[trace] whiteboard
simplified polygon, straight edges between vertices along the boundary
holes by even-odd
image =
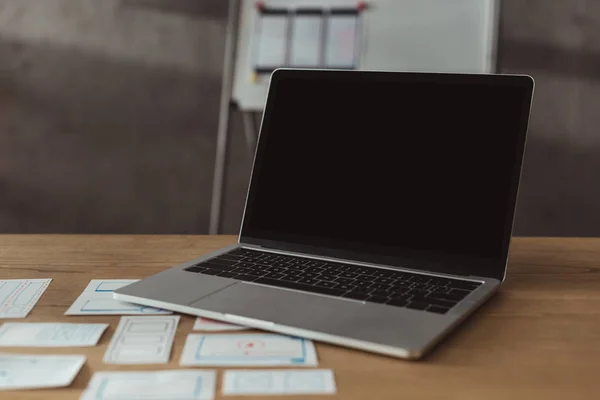
[[[496,56],[496,43],[498,24],[498,0],[373,0],[368,2],[368,7],[361,15],[357,69],[372,70],[491,73],[495,72]],[[268,79],[255,79],[252,55],[258,15],[255,1],[241,0],[240,14],[232,98],[243,111],[261,111],[264,107],[268,86]],[[270,7],[292,8],[297,7],[316,7],[357,6],[358,1],[338,0],[323,1],[305,0],[274,0],[263,2]]]

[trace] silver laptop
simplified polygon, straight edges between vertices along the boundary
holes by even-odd
[[[185,263],[115,291],[116,299],[407,359],[419,358],[490,297],[504,280],[533,89],[533,80],[527,76],[452,74],[279,69],[272,75],[238,243]]]

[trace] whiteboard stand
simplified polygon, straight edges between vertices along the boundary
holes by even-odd
[[[226,180],[226,166],[228,158],[228,146],[230,113],[232,106],[232,95],[235,65],[236,46],[238,30],[238,23],[240,4],[240,0],[229,0],[228,9],[228,18],[227,22],[222,82],[217,135],[216,151],[213,182],[209,227],[209,234],[218,234],[221,228],[221,213],[224,200],[224,196]],[[256,131],[251,129],[252,115],[244,116],[244,126],[249,147],[252,147],[252,143],[256,143]]]

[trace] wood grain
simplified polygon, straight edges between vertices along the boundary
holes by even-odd
[[[350,399],[545,399],[592,399],[600,392],[600,381],[597,376],[600,365],[600,239],[517,238],[513,242],[507,278],[499,293],[469,319],[423,361],[410,362],[317,343],[319,367],[334,369],[338,388],[337,398]],[[234,236],[180,236],[0,235],[0,278],[53,278],[52,283],[30,315],[23,321],[108,322],[111,326],[98,345],[92,348],[50,349],[6,348],[1,351],[17,353],[54,354],[86,354],[89,361],[70,388],[52,390],[4,392],[0,397],[15,399],[77,399],[95,370],[154,370],[179,368],[178,363],[186,335],[192,331],[193,317],[183,316],[179,326],[170,363],[157,366],[119,366],[102,364],[102,357],[119,320],[119,316],[66,316],[62,315],[91,279],[141,278],[235,242]]]

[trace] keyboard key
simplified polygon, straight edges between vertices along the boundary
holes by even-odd
[[[269,272],[275,272],[279,273],[283,272],[287,272],[287,268],[277,267],[274,266],[269,268]]]
[[[303,278],[299,280],[298,283],[300,283],[308,285],[313,285],[317,283],[318,281],[317,279],[313,278],[307,278],[301,277]]]
[[[358,300],[364,300],[368,298],[370,296],[366,293],[362,292],[356,292],[352,291],[343,295],[342,297]]]
[[[391,295],[391,300],[389,301],[394,300],[400,302],[400,301],[404,301],[408,302],[408,300],[410,300],[412,296],[410,295],[402,295],[398,296],[394,295]]]
[[[394,275],[394,271],[382,269],[377,269],[371,274],[377,277],[390,277]]]
[[[458,302],[444,300],[435,298],[427,296],[423,298],[421,297],[416,298],[420,301],[422,301],[430,304],[433,305],[450,308],[454,307],[457,303]]]
[[[300,275],[300,276],[304,278],[315,278],[320,275],[316,273],[305,272]]]
[[[470,294],[471,292],[467,290],[456,289],[452,289],[448,294],[452,295],[459,296],[462,298],[463,298]]]
[[[364,281],[368,281],[372,282],[376,280],[377,278],[376,276],[372,275],[361,275],[356,279],[359,280]]]
[[[447,313],[448,312],[450,308],[432,305],[427,308],[426,311],[434,313],[443,314]]]
[[[403,284],[392,284],[392,289],[396,291],[402,291],[407,292],[405,291],[411,290],[411,287],[409,285]]]
[[[465,281],[453,280],[446,286],[452,287],[450,288],[460,289],[473,290],[480,286],[482,284],[481,283],[469,281],[469,282]]]
[[[240,268],[235,268],[230,270],[230,272],[235,272],[239,274],[248,274],[253,272],[254,270],[253,268],[239,267]]]
[[[327,271],[327,269],[320,267],[310,267],[305,270],[307,272],[308,272],[320,274],[326,271]]]
[[[383,290],[375,290],[370,292],[372,294],[370,295],[384,297],[389,297],[390,293],[390,292]]]
[[[221,273],[217,275],[221,277],[231,278],[235,276],[236,276],[236,274],[231,272],[221,272]]]
[[[349,284],[355,281],[353,280],[355,279],[345,278],[340,278],[342,277],[334,279],[336,280],[334,281],[339,284]]]
[[[185,269],[187,271],[193,272],[196,273],[200,273],[207,270],[207,268],[205,268],[197,266],[193,266]]]
[[[386,284],[390,284],[394,282],[394,279],[390,278],[381,277],[377,277],[374,281],[374,282],[379,283]]]
[[[371,282],[359,280],[361,279],[359,277],[353,284],[357,287],[367,288],[368,287],[371,285]]]
[[[421,290],[416,289],[412,289],[407,292],[407,294],[409,294],[419,296],[426,296],[429,292]]]
[[[428,306],[428,304],[427,303],[417,302],[412,301],[406,305],[406,309],[407,308],[419,310],[423,310],[427,308]]]
[[[370,302],[377,303],[381,303],[381,304],[385,303],[389,300],[387,297],[371,296],[365,301]]]
[[[213,258],[206,261],[211,263],[216,264],[228,266],[235,264],[239,262],[239,260],[230,260],[217,257],[218,258]]]
[[[259,283],[272,286],[285,288],[308,292],[323,294],[332,296],[339,297],[345,292],[334,288],[329,288],[317,286],[313,286],[301,284],[297,282],[293,282],[279,281],[263,277],[255,280],[254,283]]]
[[[324,263],[326,262],[316,261],[311,261],[306,264],[309,267],[318,267],[326,264]]]
[[[222,255],[215,257],[217,258],[213,258],[213,260],[222,260],[228,262],[239,262],[243,260],[245,258],[242,256],[234,255],[224,254],[226,255]]]
[[[404,307],[409,303],[407,300],[397,299],[391,299],[393,300],[389,300],[386,304],[398,307]]]
[[[331,281],[335,281],[337,278],[337,276],[326,273],[322,273],[319,278],[322,280]]]
[[[336,285],[336,283],[328,281],[320,281],[315,285],[325,287],[335,287]]]
[[[452,281],[451,279],[435,277],[432,277],[430,281],[428,282],[431,284],[439,286],[445,286]]]
[[[253,281],[257,279],[259,277],[252,275],[242,274],[238,274],[234,276],[233,279],[235,279],[243,281]]]
[[[376,289],[386,290],[390,290],[392,288],[391,285],[384,284],[378,283],[371,283],[373,284],[369,287],[371,288]]]
[[[358,277],[360,275],[352,272],[345,272],[339,275],[341,278],[345,278],[354,279]]]
[[[273,279],[280,279],[287,275],[280,273],[268,273],[265,277]]]
[[[454,295],[446,294],[434,293],[430,293],[427,297],[450,301],[453,302],[458,302],[462,300],[462,297]]]
[[[299,276],[303,273],[301,271],[290,269],[286,269],[285,272],[285,274],[290,275]]]
[[[370,275],[375,269],[376,268],[363,267],[359,267],[353,272],[360,274],[366,275]]]
[[[223,271],[232,269],[232,267],[219,264],[216,264],[208,262],[204,262],[204,263],[197,264],[197,266],[202,267],[209,269],[214,269]]]
[[[423,283],[423,284],[428,282],[432,279],[430,277],[423,275],[414,275],[412,279],[411,278],[411,282],[419,283]]]
[[[349,291],[355,288],[354,286],[347,284],[337,284],[334,289],[343,290],[344,292]]]
[[[207,269],[207,270],[202,272],[202,274],[209,275],[218,275],[224,271],[213,269]]]
[[[426,284],[422,284],[419,283],[411,285],[412,289],[420,290],[424,290],[426,291],[428,287]]]
[[[294,282],[298,281],[302,279],[300,276],[294,275],[288,275],[290,274],[286,275],[279,279],[286,281]],[[269,276],[268,274],[267,276]]]

